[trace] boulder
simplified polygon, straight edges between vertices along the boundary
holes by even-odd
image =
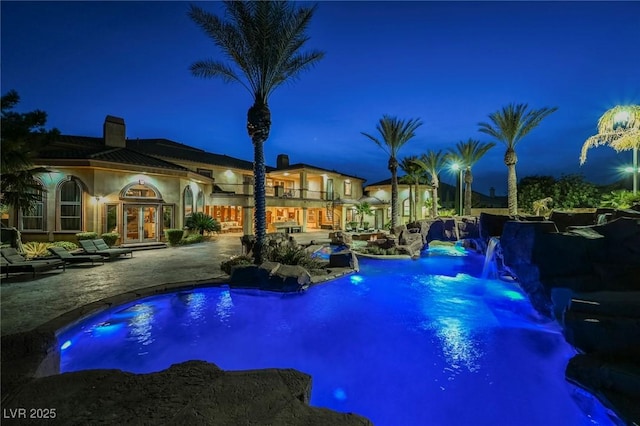
[[[335,231],[337,232],[333,232],[329,233],[329,237],[331,241],[331,244],[336,245],[342,245],[349,246],[352,242],[352,236],[349,234],[342,231]]]
[[[464,217],[456,223],[458,231],[458,235],[459,239],[474,239],[479,238],[479,229],[478,222],[477,218],[473,217]]]
[[[25,384],[16,394],[8,396],[3,402],[3,409],[14,408],[36,409],[44,413],[43,408],[55,408],[55,424],[137,424],[232,425],[266,424],[288,426],[305,424],[312,425],[372,425],[366,418],[353,414],[336,412],[323,408],[309,406],[312,380],[310,375],[291,369],[274,369],[235,371],[225,372],[213,364],[201,361],[190,361],[173,365],[166,370],[149,374],[136,374],[115,370],[92,370],[60,374],[36,379]],[[42,420],[11,420],[4,417],[3,424],[41,424]]]
[[[311,282],[311,275],[305,268],[299,265],[290,265],[278,264],[278,267],[272,270],[269,276],[269,282],[262,288],[274,291],[291,292],[297,292],[307,290]]]
[[[330,254],[329,261],[329,268],[335,267],[344,268],[350,268],[357,272],[359,271],[359,267],[358,260],[355,254],[349,250],[345,250]]]
[[[237,286],[255,288],[259,288],[268,281],[269,275],[272,269],[262,268],[262,265],[259,266],[255,265],[236,265],[231,268],[230,278],[229,282],[231,287]]]
[[[596,217],[594,213],[585,213],[563,212],[558,211],[554,210],[548,218],[555,223],[557,227],[560,232],[564,232],[568,226],[587,226],[596,224]]]
[[[504,224],[508,221],[514,219],[513,217],[506,215],[495,215],[482,212],[479,217],[479,233],[480,237],[486,244],[491,237],[501,236],[503,231]]]
[[[392,234],[397,236],[401,234],[403,231],[407,230],[407,226],[405,225],[399,225],[397,226],[391,230],[391,232]]]

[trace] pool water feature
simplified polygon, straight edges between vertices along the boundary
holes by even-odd
[[[312,253],[311,256],[315,258],[319,258],[324,260],[328,260],[331,254],[339,252],[347,249],[349,247],[342,245],[326,245]]]
[[[564,380],[564,368],[575,352],[565,341],[557,324],[540,318],[516,284],[480,278],[484,257],[466,252],[459,247],[435,247],[424,252],[420,260],[360,260],[361,272],[312,288],[301,294],[277,294],[212,287],[151,297],[113,308],[87,319],[60,333],[62,372],[101,368],[114,368],[140,373],[159,371],[175,363],[193,359],[207,360],[226,370],[266,368],[295,368],[314,377],[311,404],[339,411],[358,413],[371,419],[375,425],[612,425],[618,423],[595,398]]]

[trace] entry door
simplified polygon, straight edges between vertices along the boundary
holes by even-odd
[[[124,209],[124,215],[125,243],[148,242],[158,241],[157,234],[157,216],[158,208],[154,205],[126,205]]]

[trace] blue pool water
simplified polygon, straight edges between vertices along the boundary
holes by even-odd
[[[302,294],[288,295],[210,288],[147,298],[100,313],[60,333],[62,372],[99,368],[116,368],[133,372],[153,372],[190,359],[208,360],[227,370],[277,367],[298,369],[313,376],[312,405],[362,414],[378,425],[499,425],[615,425],[600,402],[565,381],[564,369],[575,352],[565,341],[557,325],[540,319],[520,289],[512,283],[479,279],[483,259],[458,248],[437,248],[426,251],[420,260],[361,260],[361,272],[313,288]]]

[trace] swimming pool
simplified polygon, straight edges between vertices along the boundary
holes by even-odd
[[[301,294],[279,294],[211,288],[156,296],[113,308],[81,322],[60,334],[62,372],[99,368],[114,368],[140,373],[162,370],[174,363],[195,359],[210,361],[227,370],[275,367],[298,369],[313,376],[312,405],[361,414],[378,425],[615,425],[597,399],[564,381],[564,368],[575,351],[565,342],[558,326],[539,317],[518,287],[505,281],[480,279],[484,259],[459,248],[441,247],[427,250],[419,260],[360,260],[361,272],[312,288]]]

